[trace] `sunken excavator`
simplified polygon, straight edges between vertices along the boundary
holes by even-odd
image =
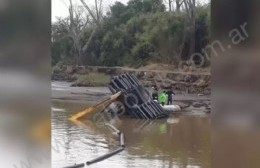
[[[180,106],[176,105],[169,105],[161,106],[158,102],[154,101],[146,88],[140,84],[140,83],[134,74],[125,74],[118,76],[112,77],[108,87],[113,95],[109,98],[72,116],[69,120],[76,121],[82,120],[93,114],[108,108],[117,108],[117,111],[125,112],[123,113],[133,118],[140,119],[156,119],[165,118],[169,116],[172,111],[177,111],[181,110]],[[119,102],[120,107],[114,102]]]

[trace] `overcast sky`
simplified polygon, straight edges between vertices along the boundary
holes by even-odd
[[[52,0],[52,22],[54,22],[56,21],[56,17],[64,17],[68,16],[68,10],[67,8],[69,0]],[[113,4],[117,1],[119,1],[125,4],[130,0],[103,0],[104,4],[104,7],[107,8],[108,8],[109,5]],[[81,4],[80,0],[73,0],[73,3],[81,5]],[[88,4],[90,3],[94,5],[94,0],[87,0]],[[210,1],[208,0],[198,0],[204,2],[206,1]]]
[[[52,22],[54,22],[56,21],[56,17],[64,17],[68,16],[68,11],[67,7],[68,9],[69,0],[52,0]],[[116,3],[114,2],[119,1],[125,4],[129,1],[127,0],[103,0],[104,4],[105,9],[106,8],[110,5]],[[86,1],[89,5],[91,3],[94,7],[94,2],[96,1],[92,0],[88,0]],[[78,4],[81,5],[81,4],[80,0],[72,0],[74,4]]]

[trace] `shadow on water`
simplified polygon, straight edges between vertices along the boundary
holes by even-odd
[[[124,133],[126,149],[121,153],[101,162],[91,165],[91,167],[111,167],[115,168],[134,167],[142,168],[149,167],[172,168],[170,167],[205,168],[210,168],[210,118],[207,116],[200,117],[196,116],[173,115],[169,119],[155,120],[138,120],[125,117],[111,121],[114,125]],[[116,149],[118,145],[118,141],[104,125],[88,120],[81,126],[76,125],[67,119],[73,114],[85,108],[88,104],[84,104],[66,101],[55,101],[53,103],[52,124],[53,136],[52,143],[60,145],[59,151],[53,151],[53,168],[59,168],[77,163],[82,163]]]

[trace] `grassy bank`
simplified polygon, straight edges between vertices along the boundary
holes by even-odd
[[[72,86],[76,86],[80,87],[83,86],[96,87],[100,87],[107,86],[110,80],[110,76],[107,75],[102,73],[97,73],[93,72],[92,74],[92,72],[87,74],[81,75],[77,75],[77,79],[76,80],[72,85]]]

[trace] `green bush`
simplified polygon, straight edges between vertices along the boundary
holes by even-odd
[[[132,64],[135,68],[136,67],[147,65],[146,64],[153,56],[155,51],[155,47],[151,44],[147,42],[142,42],[144,43],[137,43],[139,44],[135,46],[132,51]]]

